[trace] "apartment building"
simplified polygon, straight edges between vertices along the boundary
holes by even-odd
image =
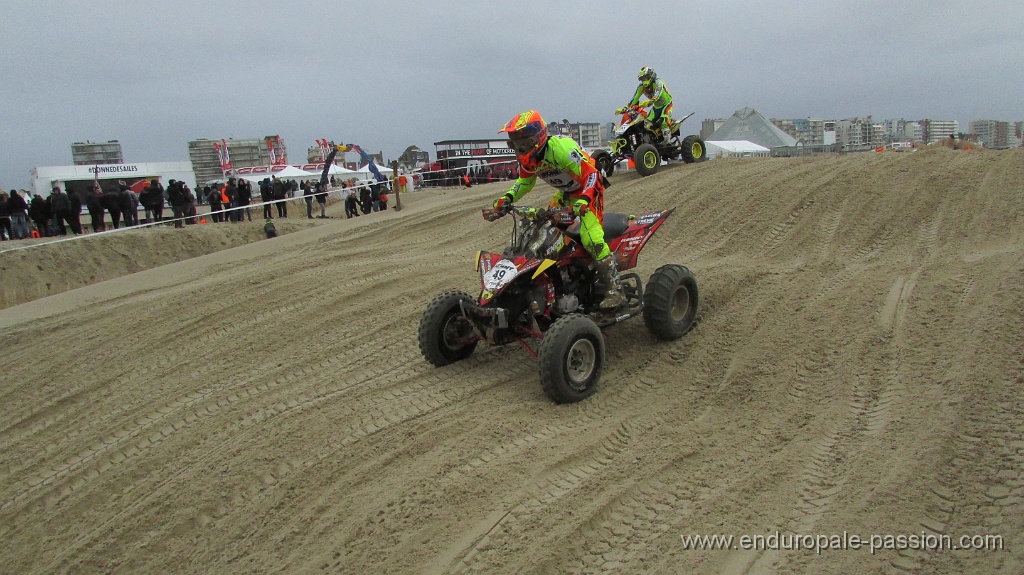
[[[885,125],[875,123],[869,118],[854,118],[837,121],[835,125],[836,139],[842,146],[842,151],[861,151],[876,148],[886,143]]]
[[[118,140],[110,140],[104,143],[94,143],[89,141],[83,142],[76,142],[71,145],[73,165],[118,164],[124,163],[122,148]]]
[[[197,181],[203,183],[212,180],[223,178],[222,159],[217,147],[226,147],[231,166],[235,168],[265,166],[287,163],[287,149],[283,140],[278,136],[270,136],[263,138],[231,139],[221,140],[199,139],[188,142],[189,155]]]
[[[768,120],[784,132],[796,139],[801,145],[808,146],[818,146],[826,144],[825,128],[826,120],[814,118],[780,119],[775,118]],[[830,120],[829,124],[834,124]]]
[[[970,121],[969,127],[970,133],[975,134],[984,147],[994,149],[1007,149],[1020,146],[1021,142],[1020,133],[1017,124],[1006,121],[984,120]]]
[[[940,120],[924,119],[919,122],[921,129],[921,141],[928,144],[931,144],[949,137],[958,133],[958,122],[954,120]]]

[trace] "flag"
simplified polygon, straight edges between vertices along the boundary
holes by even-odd
[[[230,170],[232,168],[228,146],[225,139],[221,139],[224,157],[224,164],[223,168],[226,170]]]

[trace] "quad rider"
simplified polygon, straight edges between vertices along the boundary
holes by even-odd
[[[581,243],[596,262],[596,285],[605,295],[599,306],[605,310],[618,308],[625,301],[614,257],[604,239],[603,221],[604,211],[604,182],[592,159],[572,138],[564,136],[549,136],[547,126],[538,111],[530,110],[514,116],[498,133],[508,132],[508,146],[514,150],[519,164],[519,177],[509,191],[493,202],[493,210],[485,210],[484,217],[492,222],[507,213],[511,204],[533,189],[538,176],[557,190],[548,206],[552,208],[570,208],[579,219]]]
[[[640,69],[638,76],[640,84],[637,88],[633,97],[627,106],[616,110],[615,113],[623,115],[629,106],[637,105],[643,108],[651,107],[651,112],[648,118],[655,133],[660,133],[664,141],[668,142],[671,138],[668,122],[673,106],[673,100],[664,82],[660,79],[652,68],[645,66]],[[641,95],[647,99],[641,101]]]

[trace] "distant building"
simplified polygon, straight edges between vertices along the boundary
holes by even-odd
[[[231,167],[235,168],[265,166],[287,164],[287,149],[283,140],[278,136],[269,136],[262,138],[214,140],[204,139],[188,141],[188,150],[197,182],[204,183],[212,180],[223,179],[222,158],[217,148],[226,146]]]
[[[610,122],[601,124],[601,132],[602,148],[607,148],[609,143],[614,137],[617,124]]]
[[[977,135],[978,139],[986,148],[997,149],[1009,149],[1020,145],[1020,132],[1015,125],[1007,121],[983,120],[970,121],[969,127],[970,133]]]
[[[727,120],[724,118],[717,118],[715,119],[706,119],[702,121],[701,129],[699,134],[701,139],[708,140]]]
[[[756,110],[748,107],[737,111],[718,128],[707,140],[722,141],[748,141],[770,149],[785,147],[797,147],[798,140],[777,127]]]
[[[318,146],[312,146],[307,149],[307,155],[306,159],[308,163],[323,162],[325,158],[325,153],[324,149]],[[340,164],[339,160],[337,156],[342,156],[345,154],[338,153],[335,158],[335,165]]]
[[[124,164],[122,148],[118,140],[111,140],[105,143],[81,142],[71,144],[73,165],[118,164]]]
[[[927,144],[931,144],[944,139],[948,139],[950,136],[958,133],[958,123],[954,120],[937,120],[925,119],[919,121],[922,133],[920,141]]]
[[[607,147],[607,142],[611,139],[610,132],[605,132],[606,128],[599,123],[571,123],[564,119],[562,122],[552,122],[548,123],[548,130],[551,135],[556,135],[569,136],[574,140],[583,148],[589,150]]]
[[[429,152],[423,151],[416,146],[409,146],[398,158],[399,165],[408,170],[412,170],[426,166],[430,163],[429,156]]]
[[[872,150],[885,144],[885,127],[881,124],[875,124],[870,116],[866,118],[845,119],[836,122],[836,135],[837,141],[841,146],[842,151],[849,152]]]
[[[799,145],[816,146],[825,144],[825,127],[826,121],[822,119],[811,118],[781,119],[771,118],[770,122],[784,132],[793,137],[797,141]]]

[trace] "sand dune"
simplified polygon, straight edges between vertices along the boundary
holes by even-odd
[[[644,278],[664,263],[685,263],[698,277],[702,296],[698,328],[677,342],[658,342],[637,319],[606,330],[609,366],[597,395],[577,405],[553,405],[539,389],[536,363],[518,347],[480,348],[470,359],[438,370],[421,359],[416,340],[418,319],[430,297],[446,288],[475,290],[474,253],[503,245],[511,224],[484,222],[478,209],[503,191],[505,184],[413,194],[404,211],[303,224],[275,240],[261,240],[258,226],[195,226],[187,243],[206,247],[190,252],[176,230],[112,235],[90,251],[85,240],[0,255],[7,309],[1,310],[0,563],[10,573],[966,573],[1020,573],[1024,568],[1024,286],[1024,152],[925,151],[821,158],[721,160],[671,168],[649,178],[617,173],[607,195],[608,210],[634,212],[679,206],[642,254],[639,271]],[[681,535],[766,535],[776,532],[821,535],[999,535],[1003,551],[695,550],[683,548]],[[544,204],[548,190],[542,186],[528,198]],[[9,277],[25,288],[11,295]]]

